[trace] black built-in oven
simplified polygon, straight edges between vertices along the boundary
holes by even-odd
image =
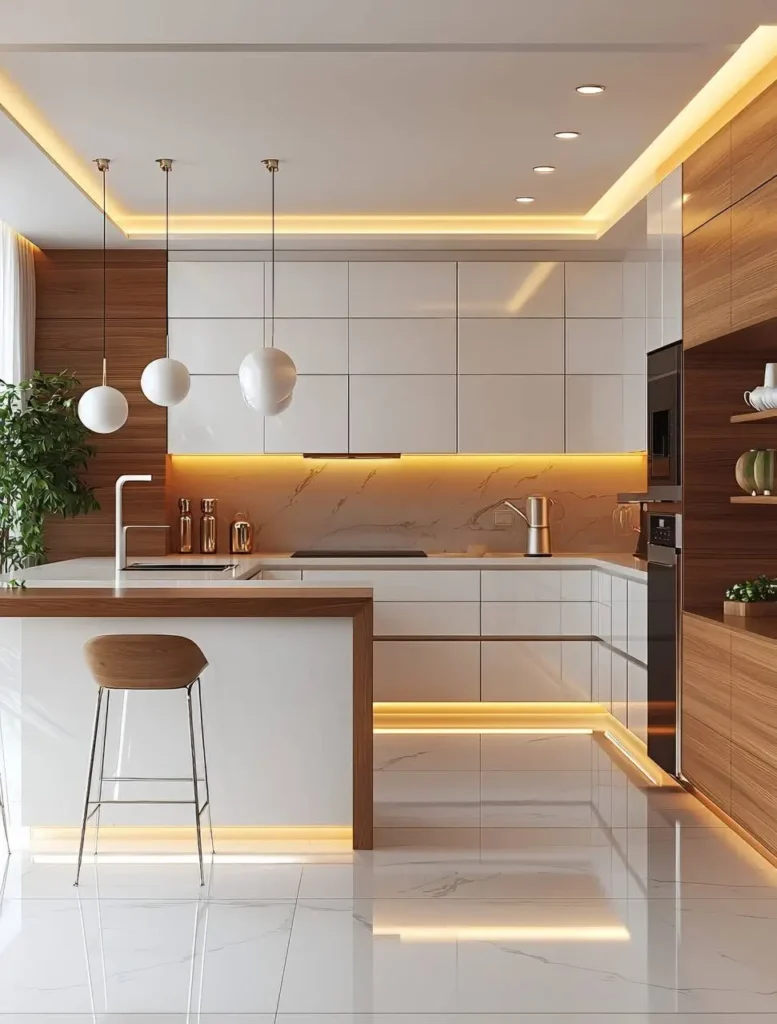
[[[647,359],[648,379],[647,388],[648,421],[647,428],[648,480],[648,492],[657,499],[680,500],[681,473],[682,393],[682,343],[678,342],[649,353]]]

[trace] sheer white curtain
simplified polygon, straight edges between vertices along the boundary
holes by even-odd
[[[34,247],[27,239],[17,233],[5,223],[0,222],[0,379],[10,383],[16,383],[31,376],[34,368],[35,314],[35,292]]]

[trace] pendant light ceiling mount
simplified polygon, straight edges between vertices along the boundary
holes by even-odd
[[[188,369],[181,361],[169,357],[169,177],[174,161],[169,158],[160,158],[155,161],[165,175],[165,227],[166,315],[166,327],[165,356],[154,360],[144,368],[141,378],[141,388],[146,398],[155,405],[169,407],[177,405],[186,398],[190,389],[190,377]]]
[[[238,373],[243,399],[249,407],[267,417],[279,415],[289,407],[297,379],[296,367],[290,356],[274,346],[275,317],[275,280],[276,264],[275,233],[275,175],[279,169],[279,159],[267,158],[261,161],[271,176],[271,310],[270,346],[250,352],[241,362]]]
[[[102,176],[103,208],[102,259],[102,289],[103,311],[102,336],[102,384],[84,392],[78,403],[77,414],[84,426],[95,433],[108,434],[120,429],[126,422],[128,415],[128,404],[124,395],[118,390],[107,385],[107,224],[106,175],[110,165],[110,158],[96,158],[94,162]]]

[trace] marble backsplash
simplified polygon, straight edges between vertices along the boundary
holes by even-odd
[[[457,456],[406,456],[399,460],[313,460],[297,456],[168,456],[166,492],[168,520],[175,523],[178,496],[190,497],[197,522],[200,497],[218,498],[219,551],[228,551],[228,524],[239,510],[247,514],[255,526],[255,551],[286,552],[301,549],[420,549],[439,552],[464,552],[469,545],[484,545],[493,552],[523,551],[526,527],[516,515],[511,526],[495,526],[493,511],[478,517],[480,509],[507,496],[518,505],[529,494],[545,494],[554,500],[551,520],[555,552],[631,551],[636,541],[628,524],[615,514],[617,492],[643,490],[647,479],[643,454],[595,456],[553,455]]]

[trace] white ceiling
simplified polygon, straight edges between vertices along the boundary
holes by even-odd
[[[164,181],[153,160],[172,156],[171,207],[179,214],[254,214],[267,212],[269,183],[260,159],[278,155],[283,169],[277,180],[279,212],[294,214],[479,214],[516,215],[515,195],[536,195],[532,216],[585,213],[759,24],[777,21],[777,0],[542,0],[161,0],[0,0],[0,70],[9,75],[86,164],[95,156],[110,156],[109,190],[134,215],[162,212]],[[41,245],[90,245],[100,241],[100,214],[15,125],[0,117],[0,216]],[[573,87],[588,80],[607,84],[604,96],[581,98]],[[552,133],[569,127],[583,132],[575,142],[559,142]],[[541,162],[557,165],[556,175],[540,178],[530,169]]]

